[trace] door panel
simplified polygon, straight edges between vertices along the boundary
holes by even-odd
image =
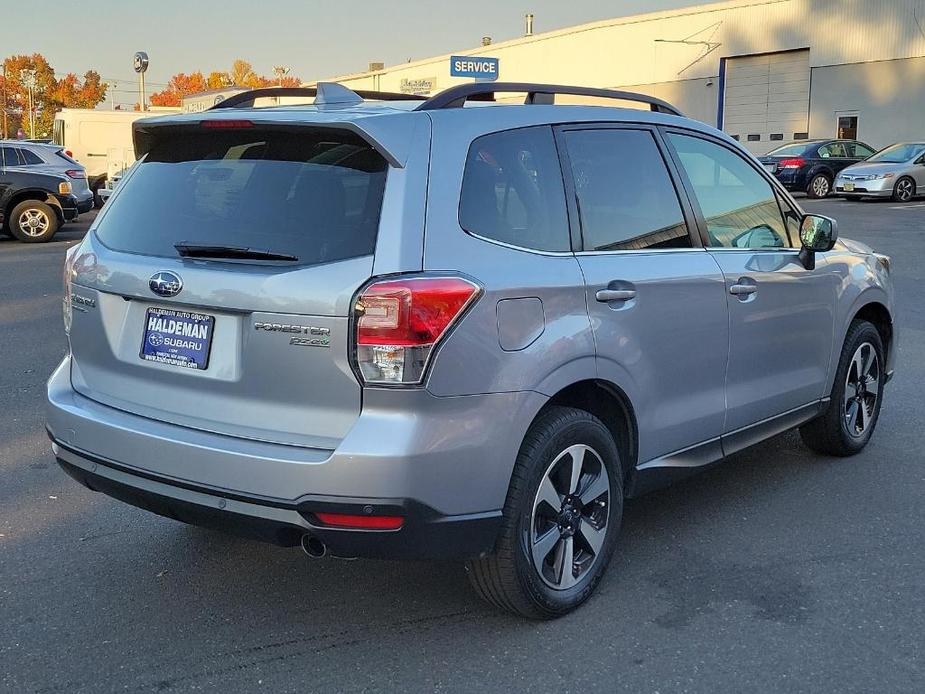
[[[672,145],[694,201],[706,244],[723,272],[729,313],[729,358],[726,373],[726,434],[820,399],[824,394],[831,352],[837,280],[820,255],[816,269],[807,271],[799,259],[798,225],[794,223],[796,213],[752,161],[732,147],[712,139],[681,132],[670,132],[667,139]]]
[[[823,398],[828,370],[834,322],[834,304],[837,278],[833,276],[820,255],[814,271],[804,269],[795,250],[784,251],[762,250],[716,250],[711,252],[723,271],[728,294],[730,334],[730,353],[726,380],[727,416],[725,429],[727,433]],[[750,286],[754,289],[751,293],[732,293],[733,287]]]
[[[635,386],[634,408],[638,419],[640,464],[721,435],[724,418],[724,377],[728,346],[728,320],[722,273],[711,255],[701,250],[669,252],[579,255],[579,261],[586,280],[587,298],[602,376],[613,372],[628,373]],[[634,291],[633,297],[625,300],[600,301],[597,296],[600,291]]]
[[[599,376],[622,385],[627,390],[635,410],[639,434],[639,465],[721,436],[724,417],[724,375],[728,349],[728,317],[722,273],[713,258],[689,232],[694,217],[672,179],[673,167],[654,132],[643,127],[562,129],[558,136],[573,219],[579,221],[582,252],[577,255],[586,282],[586,299],[595,341]]]

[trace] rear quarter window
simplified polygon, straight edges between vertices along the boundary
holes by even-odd
[[[148,255],[176,257],[175,243],[240,246],[296,256],[300,264],[314,264],[373,254],[388,164],[367,142],[349,132],[314,129],[267,131],[251,128],[218,132],[184,131],[161,137],[125,181],[100,218],[96,232],[102,242],[113,249]]]

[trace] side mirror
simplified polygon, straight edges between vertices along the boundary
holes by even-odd
[[[806,268],[810,270],[815,269],[815,252],[826,252],[832,249],[838,237],[837,228],[837,223],[834,219],[820,215],[808,214],[801,221],[800,238],[802,246],[800,253],[800,258]]]

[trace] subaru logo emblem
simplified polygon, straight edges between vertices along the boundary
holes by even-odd
[[[163,297],[172,297],[178,295],[182,288],[182,281],[180,277],[173,272],[165,271],[161,271],[152,276],[149,281],[149,287],[152,292]]]

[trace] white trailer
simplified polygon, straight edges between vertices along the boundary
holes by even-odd
[[[179,112],[178,108],[153,108],[147,112],[114,110],[65,108],[57,113],[54,122],[54,142],[62,146],[86,169],[89,183],[94,193],[112,176],[131,166],[135,162],[132,128],[133,122],[141,118]]]

